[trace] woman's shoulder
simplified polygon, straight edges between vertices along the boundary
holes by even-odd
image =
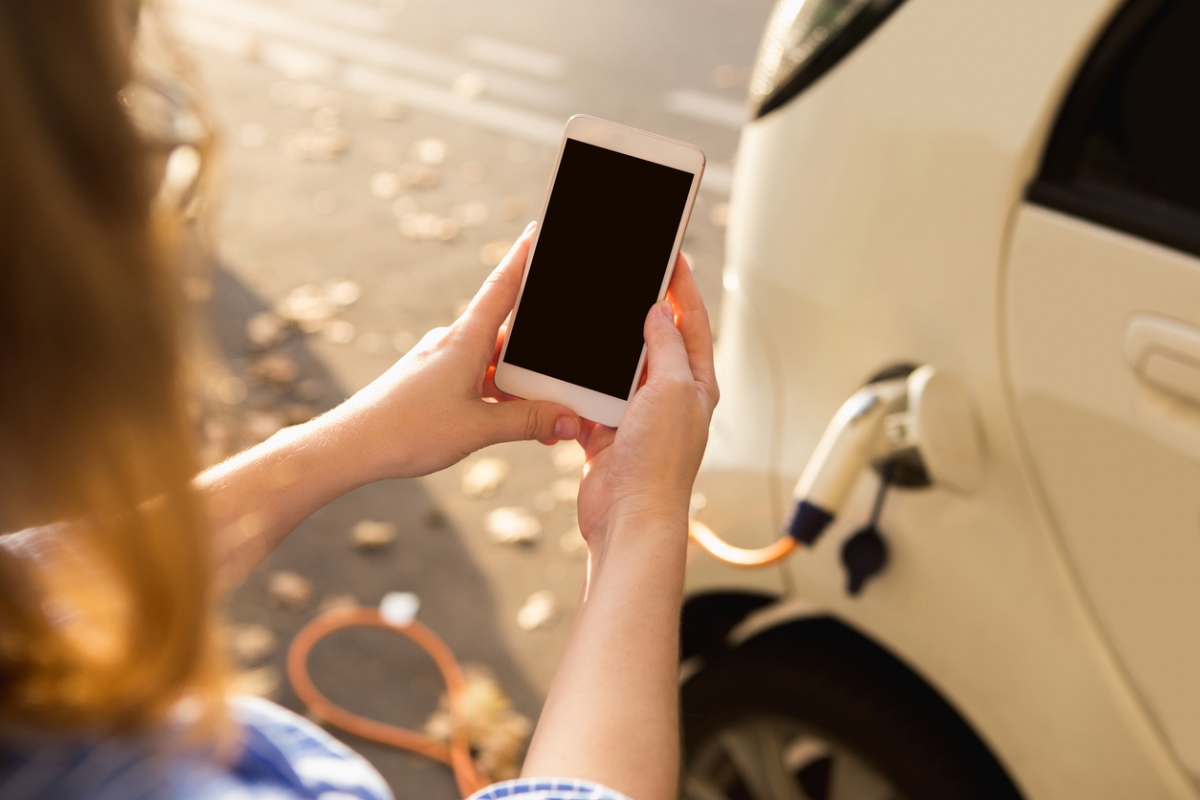
[[[365,759],[312,722],[269,701],[251,697],[233,697],[229,702],[231,718],[237,723],[241,741],[235,757],[225,762],[174,750],[168,757],[162,743],[172,736],[62,737],[0,734],[0,797],[18,797],[30,800],[105,800],[112,798],[134,800],[304,800],[315,798],[346,800],[393,800],[386,782]],[[573,779],[535,778],[498,782],[474,794],[469,800],[629,800],[626,796],[593,782]]]
[[[327,793],[359,800],[392,800],[392,794],[383,778],[367,760],[314,723],[274,703],[256,697],[234,697],[230,702],[232,714],[243,732],[241,754],[233,773],[249,781],[285,782],[300,797],[319,797]]]
[[[34,800],[98,800],[117,797],[132,800],[214,800],[236,797],[240,800],[301,800],[334,796],[342,800],[392,800],[392,794],[381,776],[366,760],[309,721],[268,701],[243,696],[230,699],[230,714],[237,723],[241,743],[234,758],[221,762],[198,754],[165,749],[161,742],[171,736],[71,737],[16,735],[0,736],[0,797],[19,797]]]

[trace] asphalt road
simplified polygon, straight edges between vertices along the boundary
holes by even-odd
[[[320,411],[372,381],[427,329],[448,323],[483,280],[503,243],[511,242],[540,208],[562,124],[572,113],[588,113],[692,142],[705,149],[710,166],[684,247],[715,317],[723,249],[722,204],[727,201],[746,75],[770,4],[764,0],[613,0],[603,3],[526,0],[174,0],[166,5],[182,48],[192,54],[222,139],[216,209],[211,226],[216,265],[210,318],[231,375],[245,377],[249,390],[230,397],[242,430],[231,446],[261,437],[263,418],[300,396]],[[579,473],[565,449],[524,443],[499,446],[435,476],[363,487],[309,518],[231,597],[228,613],[233,622],[263,624],[280,638],[278,650],[245,666],[258,668],[258,687],[291,708],[301,709],[285,680],[273,689],[286,644],[326,597],[346,594],[373,605],[388,591],[414,591],[421,599],[420,618],[442,635],[461,659],[487,665],[521,712],[534,718],[549,683],[583,579],[584,557],[569,550],[575,512],[565,488]],[[414,647],[381,631],[339,635],[313,653],[312,675],[332,699],[369,716],[418,728],[435,707],[441,686],[435,670]],[[357,283],[361,295],[311,334],[293,333],[271,349],[297,366],[300,374],[274,390],[258,389],[252,376],[261,357],[247,340],[246,323],[299,286],[335,279]],[[423,759],[344,737],[378,766],[399,798],[453,798],[456,792],[448,771]],[[484,516],[497,508],[523,509],[542,529],[533,543],[497,545],[485,529]],[[314,596],[300,611],[274,607],[267,601],[270,576],[291,569],[314,583]],[[490,497],[468,497],[462,489],[465,471],[484,456],[504,459],[510,472]],[[350,529],[362,519],[394,523],[397,541],[377,552],[353,549]],[[558,612],[547,626],[527,631],[517,624],[518,610],[537,591],[550,591]]]

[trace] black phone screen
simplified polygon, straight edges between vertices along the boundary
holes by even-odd
[[[628,398],[644,343],[643,324],[657,298],[690,190],[694,174],[573,139],[566,140],[517,313],[509,332],[505,362],[621,399]]]

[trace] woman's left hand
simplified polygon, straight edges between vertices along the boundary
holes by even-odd
[[[329,414],[314,420],[319,426],[334,425],[332,433],[359,451],[365,480],[418,476],[444,469],[484,446],[505,441],[574,439],[580,434],[580,418],[562,404],[512,398],[497,391],[492,378],[504,335],[502,325],[515,304],[534,228],[531,223],[499,266],[491,274],[461,317],[448,327],[430,330],[418,344],[388,371]]]

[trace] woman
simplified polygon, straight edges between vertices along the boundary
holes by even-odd
[[[290,429],[196,477],[183,405],[178,295],[154,219],[146,155],[116,97],[131,72],[113,0],[0,1],[0,532],[0,587],[0,797],[316,797],[387,797],[378,775],[316,727],[269,704],[232,701],[224,695],[212,608],[217,592],[237,581],[309,514],[340,495],[371,480],[428,475],[496,441],[579,439],[588,457],[579,497],[579,522],[591,553],[587,586],[525,762],[523,774],[595,781],[590,797],[621,793],[643,800],[674,797],[679,763],[676,696],[677,625],[683,578],[689,496],[717,396],[707,315],[686,264],[681,258],[668,297],[646,317],[647,374],[618,431],[597,426],[554,404],[498,397],[490,377],[503,322],[514,303],[531,236],[532,224],[452,327],[432,331],[385,375],[329,413]]]

